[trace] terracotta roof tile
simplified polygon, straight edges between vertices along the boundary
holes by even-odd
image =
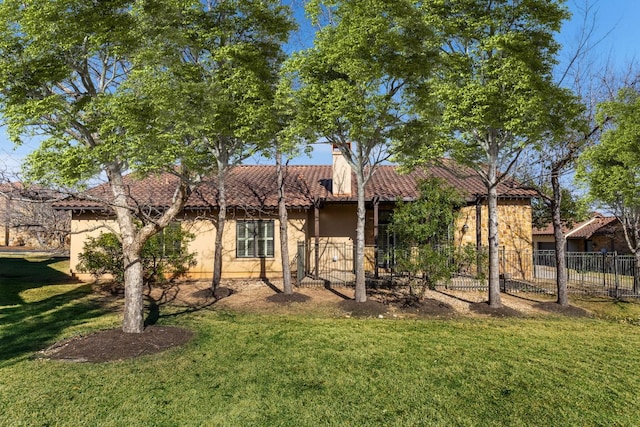
[[[366,188],[366,199],[370,200],[374,197],[378,197],[382,200],[413,199],[417,197],[416,183],[429,176],[442,178],[461,191],[471,201],[477,196],[481,197],[487,192],[480,178],[473,171],[463,168],[446,168],[442,166],[434,166],[427,169],[419,169],[406,174],[399,174],[397,166],[383,165],[376,170]],[[265,208],[277,208],[276,166],[242,165],[232,168],[226,179],[227,187],[227,203],[228,207]],[[312,207],[314,200],[339,201],[355,201],[357,193],[355,177],[352,173],[352,196],[335,196],[331,193],[332,187],[332,165],[309,165],[307,166],[287,166],[285,182],[287,205],[293,207]],[[125,179],[131,195],[131,203],[160,207],[165,207],[171,199],[178,179],[168,173],[139,180],[129,174]],[[202,183],[189,199],[186,206],[187,209],[215,208],[218,204],[217,180],[213,178]],[[86,192],[83,199],[68,200],[57,203],[56,207],[62,209],[97,209],[103,205],[97,200],[110,197],[109,187],[104,184]],[[501,197],[534,197],[532,191],[517,188],[512,182],[500,184],[498,190]]]
[[[567,234],[567,239],[590,239],[591,237],[600,233],[606,233],[608,227],[613,226],[618,221],[616,217],[596,216],[579,227],[574,227],[574,229]]]

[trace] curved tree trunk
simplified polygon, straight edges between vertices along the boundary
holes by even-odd
[[[280,242],[280,246],[283,280],[283,290],[285,294],[289,295],[293,293],[291,278],[291,274],[289,262],[288,235],[288,217],[286,205],[284,182],[284,175],[282,163],[282,153],[278,150],[276,153],[276,166],[278,193],[278,205],[280,228],[279,226]]]
[[[366,302],[367,298],[366,291],[366,287],[364,263],[365,235],[365,191],[364,187],[365,185],[363,171],[359,170],[356,170],[357,188],[357,217],[356,240],[356,266],[355,270],[356,275],[355,298],[355,302]]]

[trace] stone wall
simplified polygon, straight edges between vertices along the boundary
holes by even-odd
[[[500,199],[498,205],[498,238],[501,254],[501,270],[515,278],[530,278],[532,273],[532,211],[529,199]],[[477,205],[471,205],[462,208],[456,227],[455,237],[457,245],[471,245],[476,246],[477,229],[476,225]],[[479,206],[480,216],[480,241],[483,248],[488,246],[488,205],[484,203]]]

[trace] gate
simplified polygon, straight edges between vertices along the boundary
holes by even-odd
[[[318,245],[302,242],[298,242],[298,259],[297,263],[298,269],[297,276],[299,284],[305,276],[333,284],[350,284],[355,283],[355,246],[349,243],[341,242],[322,241]]]

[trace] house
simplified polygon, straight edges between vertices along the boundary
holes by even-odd
[[[350,274],[353,270],[353,249],[356,236],[356,195],[355,178],[342,155],[334,150],[332,165],[287,166],[285,186],[289,219],[288,230],[290,262],[299,279],[307,275],[317,276],[339,272]],[[223,245],[223,278],[279,278],[281,270],[275,166],[243,165],[231,169],[226,181],[228,206]],[[487,209],[484,185],[473,171],[446,161],[447,168],[441,165],[400,175],[397,166],[385,165],[379,167],[366,187],[366,270],[371,271],[386,267],[384,254],[395,242],[386,228],[397,200],[411,201],[417,197],[417,182],[430,176],[442,178],[463,192],[467,201],[453,234],[457,244],[487,244]],[[197,254],[197,265],[188,272],[192,278],[211,278],[212,274],[217,208],[217,192],[215,179],[202,184],[190,197],[180,218],[181,225],[195,236],[189,248]],[[506,250],[523,251],[531,248],[531,192],[519,188],[510,181],[499,186],[500,242]],[[115,222],[104,206],[89,199],[74,199],[59,203],[56,208],[72,211],[71,264],[72,273],[78,274],[77,267],[85,239],[113,228]],[[132,198],[137,204],[161,208],[172,195],[176,178],[168,174],[137,180],[130,176],[126,178]],[[93,197],[108,194],[108,188],[100,186],[89,191]]]
[[[610,216],[605,216],[595,211],[590,218],[574,225],[570,228],[565,226],[563,228],[567,241],[567,246],[566,248],[568,252],[617,252],[623,254],[630,253],[620,221],[616,217]],[[552,224],[548,224],[545,228],[534,228],[532,233],[533,237],[533,246],[535,250],[555,250],[555,241]]]
[[[70,217],[68,212],[54,210],[52,206],[55,200],[60,199],[61,194],[53,190],[27,186],[20,183],[1,183],[0,188],[0,246],[16,246],[43,249],[64,249],[67,243],[66,239],[69,231]]]

